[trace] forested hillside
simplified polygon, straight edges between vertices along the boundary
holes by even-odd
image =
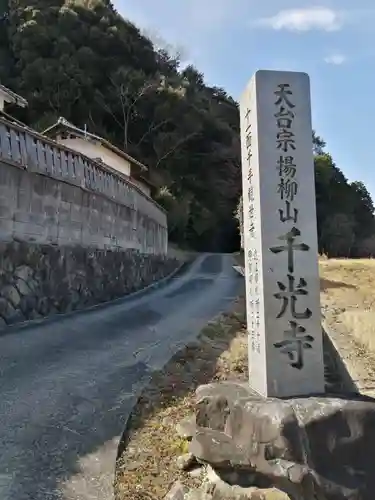
[[[139,29],[116,12],[109,0],[0,0],[0,82],[24,96],[31,106],[26,110],[14,109],[14,115],[41,131],[62,115],[79,127],[87,126],[89,131],[105,137],[150,167],[150,175],[158,187],[155,197],[169,212],[170,239],[177,243],[197,249],[230,251],[239,246],[237,222],[234,216],[241,192],[239,115],[237,103],[221,88],[206,86],[202,72],[191,66],[180,71],[179,61],[162,50],[156,50],[151,41],[140,33]],[[356,243],[373,234],[372,200],[361,183],[349,184],[324,149],[323,141],[315,137],[319,233],[321,249],[331,254],[345,254],[356,251]]]
[[[325,143],[320,138],[315,136],[314,141],[316,192],[319,251],[331,257],[339,256],[350,257],[360,257],[375,256],[375,241],[374,206],[370,195],[363,182],[348,182],[341,170],[337,167],[329,153],[325,152]]]

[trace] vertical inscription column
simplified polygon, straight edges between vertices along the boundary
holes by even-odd
[[[258,202],[259,198],[259,189],[258,176],[256,156],[257,144],[257,133],[256,114],[254,94],[254,84],[252,90],[249,94],[249,98],[241,109],[242,147],[243,210],[243,241],[245,262],[246,294],[247,324],[249,339],[249,358],[253,364],[260,364],[264,354],[264,347],[261,332],[261,320],[260,309],[261,305],[260,272],[260,234],[259,215],[260,207]]]
[[[249,336],[249,365],[250,385],[264,396],[284,397],[324,392],[324,372],[320,305],[315,196],[309,77],[303,73],[267,71],[258,71],[252,79],[241,100],[241,133],[243,173],[244,239],[246,270],[247,317]]]

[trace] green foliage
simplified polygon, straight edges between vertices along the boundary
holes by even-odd
[[[237,204],[241,193],[239,115],[237,103],[220,88],[207,86],[201,73],[191,65],[179,72],[179,58],[170,56],[166,50],[156,50],[151,41],[140,33],[138,28],[118,14],[109,0],[0,0],[0,81],[29,100],[29,109],[13,109],[14,116],[41,131],[61,116],[81,127],[87,125],[89,131],[105,137],[150,167],[150,176],[157,186],[155,197],[169,212],[170,239],[179,244],[197,249],[232,251],[240,244],[235,215],[241,219],[243,209]],[[362,241],[366,240],[367,249],[374,231],[373,203],[364,185],[358,182],[350,184],[325,150],[325,140],[313,133],[313,146],[315,161],[319,243],[320,251],[333,255],[354,255],[363,252]]]
[[[371,256],[375,255],[375,241],[372,237],[375,233],[374,208],[371,196],[362,182],[349,183],[341,171],[335,164],[330,154],[325,152],[326,142],[314,132],[312,144],[314,154],[315,172],[316,202],[319,252],[330,257]],[[239,226],[242,227],[242,199],[240,199],[235,214]]]
[[[363,256],[364,247],[362,243],[375,233],[374,213],[374,206],[370,195],[363,183],[359,182],[349,183],[342,172],[335,164],[329,154],[324,152],[325,142],[314,134],[313,141],[315,156],[315,174],[318,231],[319,251],[331,257],[346,256]]]
[[[119,15],[108,0],[9,0],[0,11],[0,81],[29,100],[28,111],[13,110],[16,117],[41,131],[61,115],[82,128],[85,124],[91,132],[105,137],[150,167],[150,176],[157,183],[159,200],[170,210],[170,236],[175,242],[197,248],[232,250],[238,243],[237,229],[232,215],[241,190],[239,131],[239,114],[237,104],[221,89],[205,85],[203,76],[192,65],[179,72],[179,61],[164,50],[156,50],[151,41],[140,33],[139,29]]]

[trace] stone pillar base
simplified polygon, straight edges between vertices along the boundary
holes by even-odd
[[[248,385],[234,382],[224,382],[201,386],[197,389],[196,418],[195,431],[191,432],[190,450],[198,462],[209,465],[220,479],[240,495],[250,488],[275,488],[289,496],[290,500],[373,500],[375,496],[375,400],[363,396],[326,395],[288,399],[265,399],[251,391]],[[214,499],[230,499],[230,496],[210,496]],[[234,498],[250,498],[247,496],[235,496]]]

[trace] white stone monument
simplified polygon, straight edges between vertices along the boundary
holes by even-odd
[[[243,95],[240,103],[242,156],[244,243],[247,319],[249,339],[249,374],[251,388],[266,397],[287,397],[324,392],[324,374],[318,260],[315,193],[309,76],[305,73],[261,70],[256,72]]]

